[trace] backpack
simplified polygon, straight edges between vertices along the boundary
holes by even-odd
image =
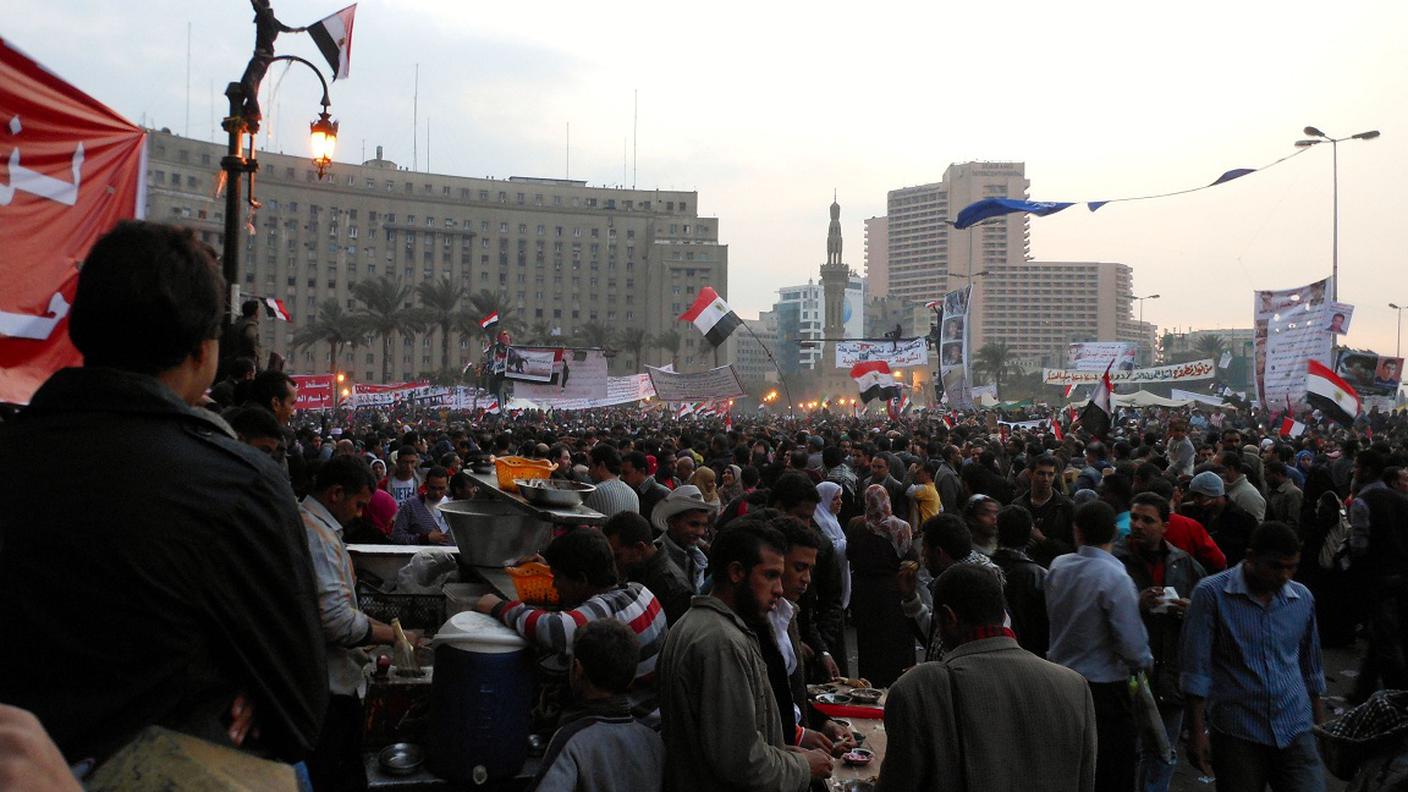
[[[1338,520],[1328,531],[1318,557],[1318,562],[1321,568],[1328,571],[1334,570],[1341,571],[1347,570],[1349,565],[1348,552],[1348,543],[1351,531],[1351,525],[1345,510],[1342,506],[1338,510]]]

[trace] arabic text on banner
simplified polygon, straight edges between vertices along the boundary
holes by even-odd
[[[656,394],[662,401],[675,402],[734,398],[744,395],[744,390],[731,364],[696,373],[675,373],[648,366],[647,370]]]
[[[554,364],[562,369],[555,369],[556,378],[549,383],[521,382],[514,386],[514,397],[528,399],[541,404],[551,404],[562,401],[575,400],[597,400],[606,398],[608,383],[607,369],[608,365],[604,352],[598,349],[588,350],[565,350],[561,362]]]
[[[611,377],[607,378],[606,397],[598,399],[551,400],[547,403],[554,408],[561,410],[578,410],[602,408],[637,402],[655,395],[649,374],[638,374],[619,377]]]
[[[318,375],[289,375],[297,387],[296,400],[294,406],[296,410],[308,410],[329,409],[334,406],[334,374],[320,374]]]
[[[899,368],[928,365],[929,360],[927,340],[923,337],[896,341],[865,341],[857,340],[836,342],[836,367],[849,369],[859,362],[884,360],[893,368]]]
[[[1268,330],[1262,384],[1265,405],[1284,406],[1288,399],[1295,405],[1305,402],[1307,361],[1313,359],[1327,366],[1331,365],[1334,335],[1326,330],[1326,308],[1322,304],[1309,310],[1295,309],[1281,312],[1266,323]]]
[[[1215,407],[1223,406],[1225,401],[1222,397],[1218,396],[1175,388],[1170,390],[1170,398],[1180,401],[1191,401]]]
[[[943,393],[949,407],[957,409],[970,409],[974,405],[970,388],[969,331],[969,306],[972,287],[968,287],[946,293],[943,300],[942,322],[940,330],[940,378]]]
[[[1067,352],[1067,368],[1079,371],[1098,371],[1103,373],[1108,366],[1112,371],[1123,371],[1135,369],[1137,346],[1130,342],[1079,342],[1069,344]]]
[[[1126,371],[1111,371],[1110,378],[1114,384],[1133,384],[1187,381],[1211,379],[1215,376],[1216,368],[1212,358],[1184,363]],[[1043,368],[1043,380],[1044,384],[1064,385],[1068,384],[1091,385],[1099,382],[1105,371],[1081,371]]]
[[[1308,311],[1324,306],[1330,289],[1331,277],[1304,286],[1285,290],[1258,290],[1254,292],[1253,327],[1255,391],[1262,404],[1268,404],[1265,390],[1269,324],[1276,316],[1297,310]]]

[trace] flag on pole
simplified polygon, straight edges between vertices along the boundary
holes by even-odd
[[[677,318],[682,321],[692,322],[713,348],[721,345],[742,322],[730,306],[710,287],[704,287],[700,291],[693,305]]]
[[[282,300],[272,297],[267,297],[262,299],[263,306],[266,314],[269,318],[284,321],[291,321],[291,316]]]
[[[1057,442],[1062,442],[1065,438],[1064,433],[1059,422],[1054,415],[1050,420],[1050,426],[1051,432]]]
[[[489,402],[485,409],[485,413],[497,415],[501,412],[497,398]]]
[[[1113,359],[1102,376],[1100,383],[1096,385],[1090,401],[1081,413],[1081,426],[1096,436],[1103,436],[1107,434],[1111,425],[1113,384],[1110,378],[1110,371],[1114,363]]]
[[[1282,420],[1280,431],[1280,436],[1292,438],[1298,437],[1304,433],[1306,429],[1306,425],[1288,416]]]
[[[1063,395],[1063,399],[1069,399],[1074,391],[1076,386],[1074,382],[1073,382],[1066,385]]]
[[[494,311],[480,322],[481,329],[487,330],[499,323],[499,311]]]
[[[1361,399],[1354,389],[1326,366],[1312,359],[1307,361],[1306,399],[1312,405],[1318,408],[1328,417],[1346,426],[1350,426],[1361,411]]]
[[[335,79],[349,77],[353,27],[356,8],[355,3],[307,27],[307,31],[321,53],[327,61]]]
[[[876,398],[887,400],[897,398],[901,389],[894,379],[887,361],[878,360],[876,361],[865,361],[855,364],[852,368],[850,374],[857,384],[862,401],[868,403]]]

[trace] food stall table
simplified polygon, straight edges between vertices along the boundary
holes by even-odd
[[[515,492],[508,492],[500,488],[495,474],[470,473],[470,477],[479,488],[481,493],[487,493],[492,497],[509,501],[543,521],[561,525],[589,525],[598,526],[606,521],[607,516],[584,506],[550,508],[531,503],[521,495]]]

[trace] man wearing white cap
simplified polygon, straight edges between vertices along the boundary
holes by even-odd
[[[685,574],[694,594],[701,593],[709,560],[700,545],[708,531],[717,510],[716,504],[705,501],[699,488],[693,485],[683,485],[674,490],[653,509],[651,520],[656,530],[663,532],[661,546]]]

